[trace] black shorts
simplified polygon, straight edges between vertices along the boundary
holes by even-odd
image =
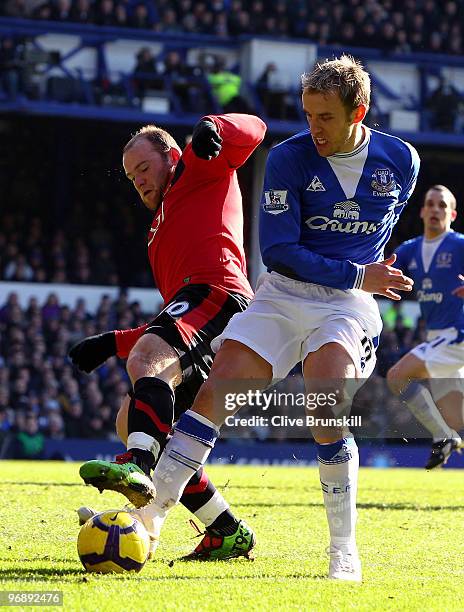
[[[191,407],[200,387],[209,375],[214,355],[210,342],[222,332],[233,315],[244,311],[251,300],[240,293],[233,293],[205,284],[193,284],[181,289],[158,315],[153,319],[144,333],[156,334],[168,343],[178,353],[182,372],[182,383],[178,385],[175,391],[175,415],[176,421],[182,412]]]

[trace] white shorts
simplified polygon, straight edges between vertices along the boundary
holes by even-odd
[[[341,290],[293,280],[273,272],[263,274],[259,279],[255,295],[245,312],[234,315],[223,332],[212,343],[213,350],[217,351],[224,340],[229,339],[238,341],[252,349],[272,365],[274,378],[284,378],[295,365],[305,359],[308,354],[331,342],[336,342],[344,347],[352,358],[359,378],[369,378],[376,364],[375,350],[382,326],[377,304],[370,294],[357,290]]]
[[[458,336],[458,332],[456,328],[449,328],[441,330],[433,330],[428,332],[426,341],[413,348],[410,353],[423,361],[430,376],[429,382],[434,399],[437,400],[441,398],[451,391],[459,391],[464,394],[464,341],[454,343]]]

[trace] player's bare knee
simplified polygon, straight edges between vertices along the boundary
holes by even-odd
[[[343,438],[346,432],[341,428],[316,427],[311,429],[311,432],[316,443],[321,444],[330,444],[334,443]]]
[[[212,367],[210,378],[226,380],[242,380],[261,379],[266,382],[265,387],[272,378],[272,366],[258,354],[248,347],[238,341],[232,340],[226,340],[221,347],[214,360]]]
[[[325,386],[328,381],[341,381],[345,379],[355,379],[357,375],[356,368],[352,357],[346,349],[346,348],[337,342],[330,342],[325,344],[315,351],[308,354],[303,364],[304,376],[312,386],[317,385],[320,380]]]
[[[221,358],[220,352],[213,363],[213,364],[210,376],[208,379],[212,384],[216,379],[221,380],[232,380],[243,377],[246,377],[246,371],[239,358],[235,359],[232,361],[227,358]]]
[[[162,339],[154,335],[145,335],[136,344],[129,355],[126,367],[130,378],[133,384],[142,377],[157,377],[173,387],[180,383],[182,375],[179,360],[176,352]]]
[[[138,350],[134,347],[134,348],[129,355],[126,366],[127,372],[130,378],[133,383],[141,377],[146,376],[151,363],[150,359],[150,355],[142,351]]]
[[[393,365],[387,372],[386,377],[387,384],[391,392],[397,395],[402,391],[405,385],[404,376],[402,377],[401,373],[401,369],[397,365]]]

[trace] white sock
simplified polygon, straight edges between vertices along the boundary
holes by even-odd
[[[133,432],[128,435],[126,446],[128,450],[134,448],[151,451],[154,456],[155,460],[157,459],[160,451],[160,445],[158,441],[153,437],[149,435],[142,432]]]
[[[355,537],[355,530],[357,515],[356,505],[357,485],[357,479],[359,467],[359,460],[358,449],[354,438],[348,437],[331,444],[317,444],[318,459],[320,478],[324,501],[329,527],[331,545],[338,547],[347,545],[352,546],[356,544]]]
[[[153,480],[156,490],[156,502],[159,507],[167,512],[173,506],[178,502],[186,485],[195,472],[205,463],[219,434],[218,428],[212,422],[190,410],[182,414],[170,439],[160,457],[153,473]]]
[[[199,519],[206,527],[210,526],[223,512],[229,509],[229,505],[219,491],[216,490],[211,499],[204,504],[204,505],[194,512],[195,517]]]
[[[141,508],[132,511],[132,514],[136,515],[142,522],[151,538],[159,540],[161,529],[168,513],[163,509],[161,509],[155,501]]]
[[[430,392],[424,385],[414,381],[409,384],[404,391],[401,392],[400,397],[408,406],[410,410],[417,420],[432,434],[434,442],[449,438],[456,437],[456,432],[447,425],[435,403]]]

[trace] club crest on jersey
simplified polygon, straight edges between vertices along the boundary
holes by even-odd
[[[450,268],[452,264],[452,253],[448,252],[442,252],[437,255],[436,264],[436,268]]]
[[[276,215],[285,212],[290,208],[287,202],[287,195],[288,191],[284,190],[270,190],[264,192],[265,198],[265,202],[263,206],[264,211],[270,214]]]
[[[389,195],[396,187],[396,181],[394,180],[392,171],[386,168],[382,169],[376,169],[372,175],[373,181],[372,179],[371,185],[374,190],[373,195]]]

